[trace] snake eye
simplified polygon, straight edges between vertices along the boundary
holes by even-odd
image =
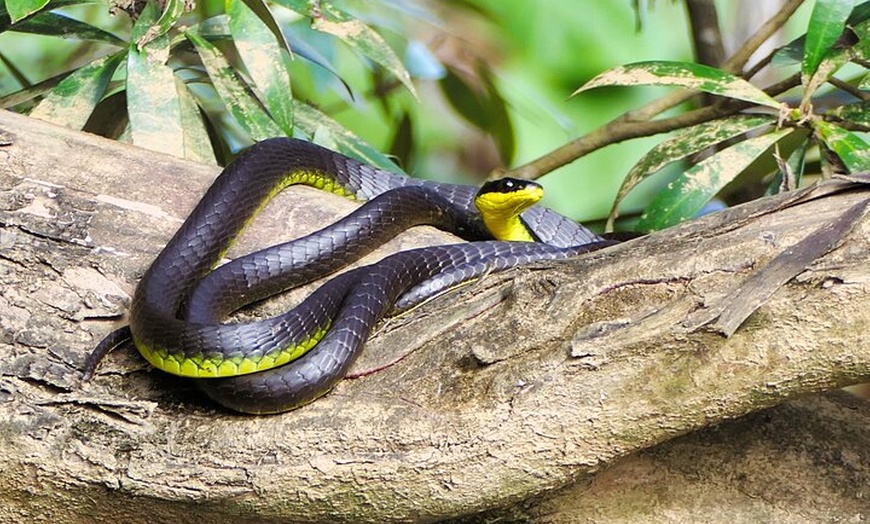
[[[510,193],[538,188],[540,186],[533,181],[511,178],[504,178],[487,182],[481,187],[480,194],[493,193]]]

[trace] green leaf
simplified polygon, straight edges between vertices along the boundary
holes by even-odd
[[[142,48],[150,42],[164,35],[177,23],[184,11],[185,5],[183,0],[166,0],[164,9],[157,21],[153,24],[143,33],[137,36],[134,40],[138,48]]]
[[[499,91],[492,74],[484,64],[478,64],[476,71],[480,86],[466,79],[464,74],[448,67],[444,76],[438,84],[450,104],[458,113],[470,123],[485,133],[491,134],[496,141],[501,157],[505,164],[510,163],[515,151],[515,139],[513,125],[511,121],[506,102]]]
[[[863,126],[870,127],[870,102],[862,101],[836,107],[824,113],[826,117],[832,117],[840,121],[849,122]]]
[[[13,30],[17,32],[45,35],[69,39],[100,41],[116,45],[126,45],[123,40],[102,29],[69,17],[61,13],[49,12],[44,12],[35,15],[13,26]]]
[[[383,67],[399,80],[414,97],[418,98],[416,90],[407,71],[401,61],[378,33],[357,19],[345,20],[331,20],[324,18],[317,18],[312,27],[319,31],[334,35],[365,56]]]
[[[183,81],[176,76],[175,81],[179,102],[182,126],[184,137],[184,157],[197,162],[209,164],[216,164],[215,156],[201,112],[194,98]]]
[[[290,72],[288,68],[290,57],[280,43],[276,41],[266,24],[242,0],[226,0],[226,10],[229,17],[229,26],[236,47],[252,80],[262,95],[261,99],[275,122],[287,136],[292,136],[293,122],[293,109]]]
[[[157,11],[157,6],[152,2],[147,2],[140,15],[131,29],[130,42],[135,42],[148,32],[157,21],[159,13]]]
[[[6,0],[5,5],[12,24],[14,24],[28,16],[41,10],[49,3],[48,0]]]
[[[5,109],[17,106],[25,103],[38,97],[44,96],[65,78],[71,74],[70,72],[65,72],[42,81],[38,83],[6,95],[0,98],[0,108]],[[0,58],[7,67],[11,66],[0,53]],[[20,83],[25,84],[25,82]]]
[[[847,19],[846,25],[852,26],[860,23],[870,19],[870,1],[865,1],[854,8]]]
[[[215,89],[229,112],[237,123],[241,126],[253,141],[259,141],[271,137],[284,135],[281,129],[269,116],[259,102],[251,93],[247,85],[238,77],[230,64],[218,49],[197,33],[195,28],[185,32],[185,36],[194,44],[213,84]]]
[[[0,1],[0,33],[9,30],[13,23],[18,23],[29,16],[32,16],[35,12],[13,21],[12,19],[6,3]],[[83,2],[81,0],[49,0],[48,4],[45,4],[41,11],[47,11],[70,5],[77,5]]]
[[[801,63],[804,53],[805,35],[796,39],[777,50],[774,54],[771,61],[771,65],[775,67],[782,67],[789,66]]]
[[[854,6],[854,0],[816,0],[810,19],[804,49],[804,54],[801,66],[801,71],[806,81],[815,73],[824,58],[843,32],[846,21]]]
[[[485,109],[486,103],[480,93],[451,68],[448,68],[446,74],[439,84],[449,104],[465,119],[479,129],[486,130],[489,124]]]
[[[377,32],[359,20],[335,7],[331,4],[317,2],[313,3],[297,0],[275,0],[278,4],[286,7],[313,20],[312,26],[315,30],[330,34],[340,39],[361,54],[384,68],[401,82],[416,99],[418,96],[409,74],[400,60],[395,53]]]
[[[184,158],[184,138],[182,126],[180,106],[175,85],[174,72],[165,64],[169,57],[170,41],[167,35],[158,36],[145,45],[138,45],[144,35],[151,34],[155,25],[158,21],[158,12],[154,4],[149,2],[140,15],[131,32],[131,42],[127,60],[127,105],[132,140],[134,145]]]
[[[862,22],[854,25],[847,25],[848,30],[850,30],[852,35],[857,38],[857,42],[850,46],[851,51],[854,56],[865,61],[870,59],[870,20],[866,20]]]
[[[870,146],[857,135],[837,125],[821,120],[814,120],[813,125],[820,139],[831,151],[835,153],[851,173],[870,169]]]
[[[104,96],[106,88],[116,69],[126,55],[126,50],[94,61],[80,68],[65,78],[30,112],[29,116],[74,129],[82,129],[96,106]]]
[[[782,47],[774,54],[771,65],[778,67],[789,65],[799,64],[803,61],[805,53],[805,45],[807,36],[805,33]],[[854,29],[867,26],[867,21],[870,20],[870,0],[855,7],[847,19],[845,25]],[[859,38],[863,39],[859,33]]]
[[[730,117],[700,124],[683,129],[668,139],[655,146],[636,163],[625,178],[617,194],[608,219],[608,230],[612,229],[613,223],[617,216],[617,209],[619,204],[631,190],[648,177],[669,164],[689,157],[721,142],[751,131],[776,124],[776,120],[771,116],[759,115],[735,115]]]
[[[843,66],[848,63],[852,56],[851,49],[832,49],[818,66],[814,74],[809,78],[803,78],[805,88],[800,103],[800,107],[803,111],[811,101],[813,94],[823,85]]]
[[[594,88],[606,86],[662,85],[677,86],[750,102],[779,109],[781,104],[747,81],[724,71],[707,66],[687,62],[650,61],[635,63],[617,67],[600,74],[575,91],[572,96]]]
[[[273,35],[275,39],[284,50],[290,55],[291,49],[280,26],[275,19],[273,14],[266,2],[262,0],[242,0],[253,13],[257,16]]]
[[[392,172],[402,173],[401,169],[387,157],[366,142],[349,131],[340,124],[328,116],[314,108],[304,103],[295,103],[295,112],[297,129],[310,137],[328,137],[328,140],[321,140],[321,144],[326,143],[343,153],[356,158],[362,161]]]
[[[403,111],[399,119],[397,124],[393,125],[394,133],[389,150],[389,154],[398,161],[399,165],[406,166],[413,165],[415,158],[416,146],[411,112]]]
[[[782,129],[737,143],[702,161],[685,172],[667,186],[653,201],[641,217],[637,227],[643,231],[660,230],[674,225],[695,216],[707,202],[775,143],[793,131],[792,129]]]
[[[350,100],[353,98],[352,89],[341,76],[337,69],[327,57],[317,48],[312,43],[311,33],[321,37],[322,33],[316,33],[308,27],[292,24],[288,29],[288,36],[291,42],[294,55],[302,58],[318,66],[331,74],[333,78],[339,81],[347,94]],[[319,71],[315,68],[312,73],[317,79]],[[318,83],[316,79],[314,83]]]
[[[285,7],[301,15],[311,18],[318,16],[319,11],[310,0],[276,0],[276,3]]]
[[[860,62],[867,59],[870,52],[870,20],[864,20],[854,23],[849,22],[855,17],[855,9],[847,22],[849,30],[842,35],[849,37],[838,41],[830,48],[826,52],[815,72],[809,77],[803,74],[802,81],[804,88],[800,108],[802,113],[806,113],[813,96],[834,74],[850,61]]]

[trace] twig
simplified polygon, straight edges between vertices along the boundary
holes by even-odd
[[[848,93],[858,99],[864,101],[870,100],[870,94],[867,93],[859,89],[844,81],[834,77],[830,77],[827,81],[839,89]]]
[[[531,179],[538,177],[602,147],[631,139],[672,131],[734,114],[750,105],[745,103],[730,103],[703,107],[674,117],[656,120],[636,120],[629,117],[629,112],[587,134],[568,143],[537,159],[504,175],[506,176]],[[796,74],[771,86],[765,91],[772,96],[778,95],[800,84],[800,76]]]
[[[765,22],[723,65],[723,69],[730,72],[735,73],[739,72],[745,65],[758,48],[785,24],[785,23],[802,4],[804,0],[788,0],[776,14]]]
[[[680,117],[651,121],[652,118],[692,97],[696,94],[691,91],[680,91],[657,99],[636,110],[627,112],[601,127],[558,148],[526,164],[517,167],[503,175],[520,178],[535,179],[605,146],[627,140],[669,131],[688,125],[692,125],[735,113],[745,105],[727,105],[728,109],[721,108],[715,109],[703,108],[680,116],[686,119],[681,121]],[[722,67],[725,71],[737,72],[761,44],[783,25],[804,0],[788,0],[780,11],[759,28],[732,57],[725,61]]]

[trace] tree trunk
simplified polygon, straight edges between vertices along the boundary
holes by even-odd
[[[870,410],[863,402],[831,394],[799,400],[725,424],[717,424],[803,396],[870,378],[870,224],[864,214],[870,191],[862,178],[832,181],[816,189],[752,203],[569,262],[544,264],[489,276],[383,325],[355,369],[363,377],[344,381],[328,396],[295,412],[269,417],[240,416],[214,406],[187,382],[151,369],[130,346],[109,355],[90,384],[79,381],[84,357],[103,336],[120,325],[136,281],[216,174],[217,168],[197,165],[0,111],[0,415],[4,452],[0,461],[0,520],[67,522],[423,522],[488,512],[470,519],[528,522],[706,520],[807,522],[868,517]],[[239,251],[297,236],[346,212],[351,203],[306,189],[291,189],[270,205],[239,245]],[[381,253],[450,237],[421,227],[387,246]],[[283,308],[299,294],[292,293],[244,315],[259,315]],[[657,445],[708,426],[716,427]]]

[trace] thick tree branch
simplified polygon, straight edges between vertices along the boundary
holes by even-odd
[[[798,201],[787,196],[747,205],[578,260],[493,275],[385,325],[368,346],[358,371],[397,361],[385,370],[341,383],[330,395],[296,412],[272,417],[242,417],[216,408],[188,384],[151,370],[130,348],[111,354],[90,384],[79,384],[81,362],[98,339],[120,323],[135,282],[213,177],[215,170],[0,113],[0,129],[7,134],[0,152],[0,415],[5,453],[0,460],[0,506],[13,516],[51,514],[59,521],[112,521],[333,522],[433,521],[506,505],[568,486],[637,451],[701,428],[781,403],[789,398],[864,380],[870,375],[870,289],[866,260],[870,252],[870,225],[864,217],[826,254],[773,293],[730,338],[708,328],[707,311],[730,305],[723,299],[776,258],[870,197],[861,183],[834,182]],[[311,191],[291,191],[269,208],[248,241],[272,242],[329,220],[315,215],[347,209],[346,203]],[[864,434],[853,436],[860,449],[870,449]],[[413,231],[398,246],[421,238]],[[265,309],[287,307],[280,300]]]
[[[689,18],[693,46],[695,50],[695,58],[698,63],[715,67],[719,67],[725,59],[725,50],[716,6],[712,0],[686,0],[686,5]]]
[[[865,487],[870,450],[855,441],[870,436],[870,404],[835,390],[824,395],[802,398],[679,438],[617,461],[592,479],[508,508],[491,511],[477,519],[469,519],[469,524],[481,522],[555,524],[570,522],[592,522],[599,524],[649,523],[653,522],[722,524],[766,522],[773,523],[812,524],[828,521],[859,521],[868,515]],[[828,457],[842,457],[833,462]]]

